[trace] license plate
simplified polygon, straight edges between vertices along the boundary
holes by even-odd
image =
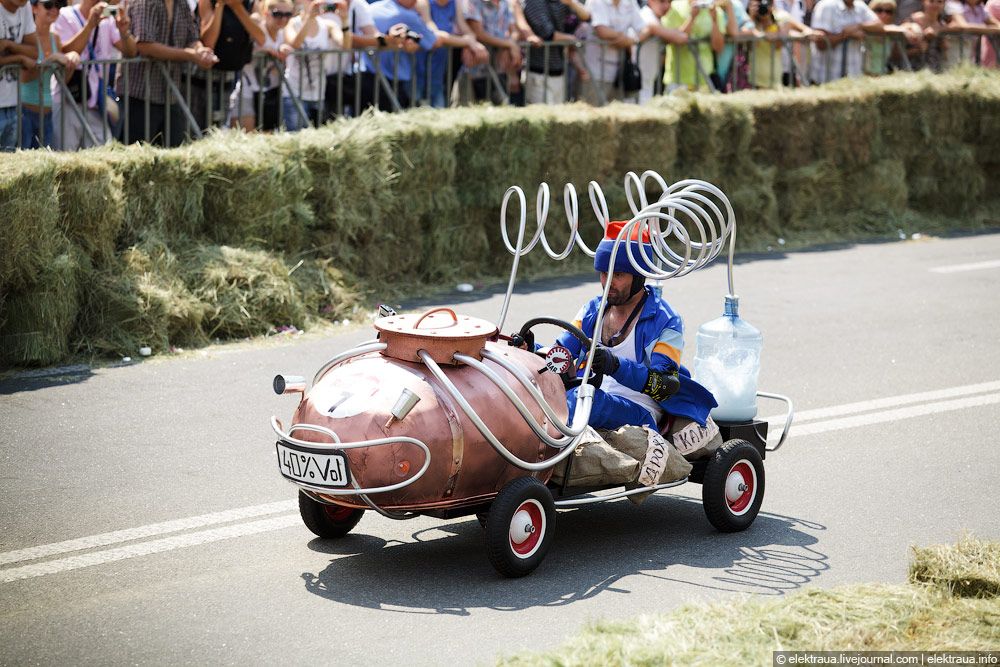
[[[280,441],[276,443],[277,456],[280,473],[289,480],[323,488],[342,488],[349,486],[350,480],[346,456],[340,452],[333,452],[290,445]]]

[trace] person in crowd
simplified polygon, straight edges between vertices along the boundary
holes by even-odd
[[[912,29],[912,24],[897,25],[895,22],[896,0],[871,0],[869,7],[884,25],[884,39],[869,39],[866,44],[864,70],[865,74],[876,76],[889,73],[902,67],[903,59],[903,49],[902,44],[906,42],[913,44],[919,43],[920,35],[919,31]]]
[[[795,20],[784,11],[773,7],[769,0],[750,0],[748,12],[754,23],[754,36],[763,40],[755,43],[751,53],[750,70],[751,85],[755,88],[780,88],[783,84],[783,59],[784,48],[780,40],[795,35],[812,35],[813,31],[808,27]]]
[[[501,87],[513,91],[519,84],[514,81],[523,63],[523,56],[518,41],[521,37],[516,25],[512,0],[465,0],[464,17],[477,40],[491,50],[493,66],[498,73]],[[471,65],[467,64],[463,68],[464,77],[457,79],[452,91],[453,104],[466,104],[479,101],[500,102],[502,90],[496,90],[489,75],[488,64]]]
[[[812,45],[813,51],[811,78],[816,83],[822,83],[846,77],[857,77],[863,74],[862,45],[867,35],[883,35],[884,25],[869,7],[859,0],[819,0],[814,9],[811,28],[821,33]]]
[[[117,115],[117,95],[114,90],[118,68],[116,64],[87,64],[93,61],[119,59],[123,56],[134,57],[138,54],[137,42],[131,32],[131,21],[126,3],[118,5],[96,0],[83,0],[79,5],[62,8],[52,28],[62,40],[64,52],[77,54],[82,65],[67,78],[67,84],[90,132],[86,132],[77,114],[70,111],[70,106],[63,103],[61,89],[56,89],[52,98],[55,122],[54,145],[64,151],[92,147],[95,139],[99,143],[108,143],[116,136]],[[84,86],[87,93],[87,100],[83,100]]]
[[[947,63],[948,53],[950,45],[944,34],[951,29],[966,27],[965,18],[959,13],[950,14],[945,11],[945,0],[924,0],[922,10],[914,13],[904,27],[919,31],[921,39],[908,46],[907,53],[913,69],[928,68],[936,72],[942,71]]]
[[[619,74],[626,56],[632,57],[632,51],[638,42],[647,38],[651,32],[641,14],[636,0],[589,0],[587,7],[591,14],[590,24],[593,34],[601,43],[591,42],[585,45],[583,57],[590,74],[590,79],[582,84],[582,95],[584,100],[593,105],[631,98],[637,93],[624,91],[619,79]]]
[[[985,67],[989,67],[993,68],[997,67],[997,51],[1000,46],[1000,37],[995,34],[984,35],[984,40],[981,64]],[[1000,23],[1000,0],[988,0],[985,5],[986,12],[995,22]]]
[[[738,43],[727,39],[723,49],[715,58],[715,72],[711,77],[717,89],[728,92],[750,88],[750,51],[751,43]],[[732,37],[743,36],[754,36],[757,31],[753,20],[741,0],[735,0],[729,5],[735,26],[735,33],[730,33],[728,12],[727,16],[727,35]]]
[[[687,46],[667,46],[665,59],[663,84],[668,87],[679,85],[686,86],[691,90],[708,88],[708,80],[716,73],[714,63],[716,56],[724,51],[726,34],[736,36],[738,29],[735,13],[732,7],[732,0],[673,0],[671,7],[661,21],[665,27],[682,31],[691,40],[706,40],[697,45],[697,60]]]
[[[0,151],[14,151],[19,143],[18,124],[18,92],[19,70],[32,70],[36,68],[37,49],[36,28],[32,11],[28,4],[28,0],[0,0]]]
[[[402,47],[378,53],[377,62],[366,53],[362,55],[360,71],[361,83],[361,99],[359,105],[361,109],[377,106],[384,111],[394,111],[391,97],[379,81],[379,75],[387,83],[401,108],[409,108],[415,100],[411,100],[414,62],[422,56],[412,57],[421,51],[424,58],[430,50],[449,41],[466,45],[466,41],[439,36],[425,22],[415,8],[416,0],[378,0],[370,6],[376,29],[384,34],[391,35],[397,40],[402,37]]]
[[[185,0],[131,0],[127,9],[139,55],[151,60],[125,64],[124,69],[127,80],[124,101],[125,142],[132,143],[147,140],[169,147],[180,145],[188,128],[187,119],[172,92],[168,103],[168,80],[181,90],[182,64],[190,63],[204,70],[210,69],[217,61],[213,50],[201,43],[196,19]],[[165,64],[166,76],[160,67]]]
[[[972,59],[980,64],[988,66],[986,62],[989,58],[988,51],[992,48],[991,39],[996,40],[1000,39],[1000,17],[996,17],[988,11],[982,0],[966,0],[961,6],[961,14],[966,24],[966,32],[983,36],[974,38],[973,45],[971,49]],[[991,63],[995,63],[995,52],[993,52]]]
[[[213,67],[211,75],[206,72],[195,72],[191,79],[192,91],[189,102],[192,112],[202,129],[212,125],[214,112],[225,107],[239,78],[236,74],[241,71],[252,59],[254,48],[263,45],[265,37],[263,27],[252,19],[255,0],[197,0],[195,12],[199,20],[201,41],[206,46],[212,49],[218,60]],[[213,108],[209,110],[209,100]]]
[[[345,35],[342,25],[347,25],[348,7],[346,0],[336,0],[337,10],[341,20],[338,26],[322,18],[322,14],[326,11],[327,0],[308,0],[303,6],[303,12],[291,20],[285,29],[285,41],[289,48],[296,52],[286,59],[286,78],[289,85],[282,90],[282,108],[285,127],[290,131],[296,131],[308,126],[314,121],[318,126],[325,114],[324,100],[326,79],[324,68],[324,54],[314,52],[351,47],[351,37],[349,32]],[[305,116],[300,113],[300,104]]]
[[[255,13],[251,17],[264,32],[264,42],[254,47],[255,58],[244,67],[230,97],[228,115],[232,126],[251,131],[256,127],[266,131],[277,129],[281,94],[281,76],[277,63],[284,63],[291,48],[281,49],[285,42],[285,28],[294,14],[294,8],[289,0],[266,0],[263,6],[263,14]]]
[[[641,105],[652,98],[656,81],[663,79],[661,74],[664,52],[664,43],[669,44],[685,45],[688,40],[688,34],[680,30],[667,28],[662,25],[662,19],[670,9],[672,0],[647,0],[646,5],[639,11],[650,34],[638,45],[638,62],[642,78],[642,85],[638,100]]]
[[[600,340],[592,363],[592,373],[604,377],[595,393],[588,424],[595,428],[615,429],[625,425],[645,426],[656,432],[665,414],[686,418],[706,426],[710,411],[718,404],[711,393],[693,380],[680,362],[684,343],[682,318],[667,302],[644,284],[645,279],[631,262],[624,246],[618,249],[612,266],[610,254],[625,222],[610,222],[595,254],[594,267],[599,274],[602,287],[610,286],[601,331],[596,330],[598,311],[603,294],[591,300],[578,312],[573,322],[586,336]],[[647,233],[640,239],[636,233],[628,242],[633,246],[632,255],[645,271],[653,270],[643,258],[654,256]],[[556,340],[577,360],[587,351],[573,334],[564,333]],[[535,342],[514,334],[509,344],[531,349]],[[578,388],[574,387],[566,392],[572,421]],[[641,244],[645,246],[644,252],[637,247]]]
[[[359,58],[358,54],[350,49],[362,47],[378,47],[386,37],[377,31],[372,16],[369,3],[364,0],[348,0],[347,5],[346,23],[342,17],[337,4],[328,0],[321,18],[340,28],[344,37],[344,46],[325,56],[324,69],[326,74],[325,119],[329,121],[340,115],[353,114],[355,106],[354,99],[355,88],[354,77]]]
[[[64,67],[66,76],[80,63],[75,53],[71,56],[63,55],[61,40],[50,28],[58,16],[59,6],[56,0],[30,0],[36,29],[37,51],[36,67],[22,71],[20,80],[22,111],[21,147],[25,149],[53,146],[52,96],[51,91],[54,71],[56,66]]]
[[[478,42],[458,8],[458,0],[417,0],[415,9],[444,45],[452,48],[438,48],[427,54],[422,54],[417,58],[416,69],[418,96],[434,108],[444,108],[448,103],[446,91],[454,81],[463,63],[473,66],[489,63],[489,53],[485,46]]]
[[[518,0],[527,26],[527,40],[530,44],[527,56],[527,69],[525,77],[525,100],[527,104],[537,104],[541,103],[560,104],[566,100],[566,46],[540,46],[543,42],[564,41],[574,40],[574,36],[567,32],[567,21],[570,10],[562,0]]]

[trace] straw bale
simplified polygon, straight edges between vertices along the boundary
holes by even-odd
[[[264,251],[211,245],[196,246],[183,258],[181,271],[184,281],[192,292],[207,308],[204,327],[209,337],[234,338],[266,334],[276,326],[293,325],[300,328],[304,327],[306,314],[301,295],[289,274],[289,267],[278,257]]]
[[[368,257],[357,249],[357,241],[374,227],[379,227],[393,207],[394,199],[393,185],[396,177],[392,164],[391,146],[382,136],[375,116],[367,114],[351,122],[340,122],[315,130],[309,130],[276,138],[278,151],[292,159],[301,160],[313,177],[313,186],[306,195],[306,201],[315,215],[306,240],[306,248],[311,257],[332,258],[336,266],[355,275],[367,275]]]
[[[815,219],[837,212],[842,207],[844,187],[842,173],[831,160],[820,160],[800,168],[779,170],[776,177],[776,189],[782,228],[790,230],[806,230],[819,224]]]
[[[4,321],[0,328],[0,365],[46,365],[59,362],[67,355],[69,348],[69,337],[79,310],[78,277],[81,259],[77,251],[70,250],[68,241],[62,238],[64,251],[58,255],[41,271],[36,284],[28,289],[7,295],[4,305]]]
[[[83,249],[95,265],[106,266],[114,261],[117,240],[124,222],[123,179],[110,165],[96,157],[89,151],[60,156],[56,176],[58,187],[59,212],[62,226],[71,241]]]
[[[974,207],[985,188],[986,177],[976,161],[975,151],[969,146],[950,139],[941,139],[926,145],[922,154],[907,161],[907,178],[910,205],[914,210],[956,214],[966,213]]]
[[[59,229],[59,211],[56,182],[59,161],[52,153],[41,151],[28,151],[0,160],[0,221],[0,290],[0,294],[16,290],[22,291],[38,282],[44,269],[49,266],[57,254],[65,251],[64,238]]]
[[[669,182],[680,177],[675,173],[678,149],[677,125],[679,121],[679,114],[675,109],[666,106],[656,107],[628,105],[615,105],[612,120],[616,133],[613,143],[617,159],[611,173],[625,175],[629,170],[641,175],[646,170],[656,171]]]
[[[204,185],[203,208],[206,234],[213,242],[291,252],[303,249],[308,228],[313,222],[312,212],[305,203],[313,184],[312,175],[298,156],[277,151],[268,137],[235,131],[215,132],[209,139],[194,143],[183,149]]]
[[[967,534],[956,545],[934,545],[926,547],[913,547],[914,558],[909,570],[910,582],[928,583],[943,588],[955,597],[988,598],[1000,598],[1000,542],[979,540]]]
[[[123,178],[125,211],[120,247],[134,245],[149,236],[172,239],[190,238],[201,234],[204,226],[203,204],[205,175],[191,160],[186,149],[163,150],[144,145],[113,145],[93,150],[92,154],[112,166]]]
[[[77,351],[92,354],[135,355],[140,347],[148,345],[155,351],[166,351],[172,346],[195,346],[208,342],[201,326],[207,309],[192,293],[181,279],[181,266],[176,254],[162,240],[150,239],[139,245],[128,248],[119,258],[112,270],[92,272],[82,287],[83,301],[77,329],[74,333]]]
[[[898,159],[884,159],[872,163],[859,170],[847,171],[844,180],[844,198],[845,206],[850,209],[858,209],[875,213],[901,213],[906,209],[908,200],[908,188],[906,178],[906,168],[904,162]]]
[[[321,259],[304,261],[291,269],[291,278],[301,296],[303,306],[308,315],[327,320],[336,320],[352,314],[360,307],[359,290],[343,273],[334,267],[331,259]]]

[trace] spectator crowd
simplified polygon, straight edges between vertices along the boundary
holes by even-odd
[[[77,0],[0,0],[0,149],[51,147],[70,151],[115,140],[174,146],[214,124],[261,130],[294,130],[373,107],[393,111],[418,105],[441,107],[475,103],[514,104],[558,103],[578,99],[598,106],[615,99],[642,103],[658,93],[679,87],[717,91],[806,85],[903,69],[942,69],[961,60],[996,68],[1000,29],[1000,0],[801,0],[374,0]]]

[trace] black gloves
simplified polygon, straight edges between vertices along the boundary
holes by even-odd
[[[642,391],[658,402],[665,401],[677,392],[680,386],[679,380],[676,370],[672,373],[661,373],[650,370],[648,374],[647,381]]]
[[[509,346],[523,348],[533,353],[535,349],[535,341],[533,332],[529,330],[523,334],[519,333],[514,333],[508,342]]]
[[[613,376],[620,366],[620,361],[608,348],[602,345],[598,345],[595,351],[592,367],[592,373],[597,374],[608,375]]]

